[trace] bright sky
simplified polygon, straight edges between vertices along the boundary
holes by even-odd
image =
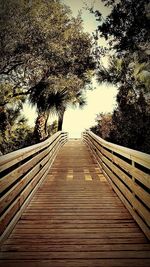
[[[73,109],[69,108],[66,112],[63,125],[63,130],[69,132],[69,137],[80,137],[82,132],[86,129],[95,124],[95,119],[97,114],[101,112],[111,112],[115,106],[115,98],[117,91],[116,87],[111,86],[107,84],[98,85],[95,79],[93,79],[93,87],[97,89],[92,91],[88,91],[86,95],[87,99],[87,105],[82,109]],[[74,16],[78,15],[78,11],[82,9],[82,15],[83,23],[85,31],[92,33],[97,28],[97,23],[93,15],[86,10],[81,8],[85,6],[84,3],[85,2],[90,6],[94,4],[94,8],[99,10],[103,15],[104,18],[109,12],[107,8],[103,4],[100,0],[94,0],[96,1],[88,0],[84,1],[80,0],[62,0],[66,5],[70,6]],[[107,64],[107,59],[103,61]],[[101,43],[104,43],[104,40],[101,40]]]
[[[86,129],[95,124],[95,119],[97,114],[101,112],[111,112],[115,106],[115,98],[117,91],[116,87],[111,86],[107,84],[98,85],[95,79],[93,79],[93,87],[97,89],[91,91],[87,91],[86,97],[87,99],[87,104],[82,110],[80,109],[68,108],[65,114],[63,126],[63,130],[69,132],[69,137],[74,138],[80,137],[82,132]],[[108,14],[108,11],[101,2],[100,0],[91,1],[91,0],[82,1],[76,0],[60,0],[70,7],[75,17],[81,9],[85,6],[83,2],[86,2],[90,7],[94,2],[94,7],[97,9],[105,16]],[[93,15],[89,14],[89,12],[83,9],[82,14],[83,23],[85,31],[92,33],[96,29],[97,23]],[[24,107],[24,112],[29,119],[29,123],[33,126],[36,118],[35,111],[26,105]],[[107,59],[103,61],[107,64]],[[51,122],[55,118],[50,118]],[[102,39],[101,42],[105,42]]]

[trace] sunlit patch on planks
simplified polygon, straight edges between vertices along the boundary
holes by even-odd
[[[22,267],[26,266],[47,267],[98,267],[137,266],[150,267],[150,247],[146,238],[108,183],[86,146],[79,140],[70,140],[60,151],[45,181],[41,186],[30,203],[10,236],[6,241],[1,248],[1,266],[6,266]]]

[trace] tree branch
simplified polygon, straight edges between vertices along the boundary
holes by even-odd
[[[29,90],[25,92],[15,93],[11,96],[11,99],[16,97],[19,96],[25,96],[29,95],[32,89],[31,87]],[[10,99],[8,99],[8,100],[2,103],[0,103],[0,107],[4,107],[6,105],[10,103]]]
[[[19,61],[18,62],[14,62],[15,64],[14,65],[9,67],[9,69],[7,69],[8,67],[9,66],[5,66],[0,72],[1,76],[3,74],[7,75],[8,74],[14,69],[19,66],[23,64],[25,62]],[[5,70],[6,68],[7,70]]]

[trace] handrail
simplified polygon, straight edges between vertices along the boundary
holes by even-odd
[[[0,192],[1,196],[0,203],[0,244],[8,236],[14,227],[31,198],[45,178],[54,159],[60,147],[66,142],[68,137],[67,133],[59,131],[55,134],[43,142],[12,152],[6,155],[0,157]]]
[[[104,140],[96,135],[90,131],[83,132],[83,141],[88,145],[92,152],[102,171],[114,190],[118,195],[121,200],[144,232],[148,239],[150,239],[150,211],[150,193],[150,155],[148,154],[144,153],[111,143]]]

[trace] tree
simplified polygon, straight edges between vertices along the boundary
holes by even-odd
[[[50,113],[57,114],[59,117],[65,105],[67,100],[67,92],[66,90],[58,91],[49,91],[45,98],[45,96],[42,92],[41,87],[40,88],[40,93],[38,97],[38,99],[36,99],[35,95],[31,95],[30,97],[30,101],[37,106],[38,116],[36,120],[34,132],[37,141],[41,141],[48,137],[48,133],[47,124]],[[45,87],[49,88],[49,84],[42,84],[40,85],[43,86],[44,93],[45,91]]]
[[[127,89],[126,93],[123,87],[121,93],[121,89],[117,96],[117,101],[118,105],[116,109],[114,110],[113,114],[98,114],[96,120],[96,125],[89,129],[104,139],[111,142],[133,149],[139,150],[146,153],[150,153],[150,127],[149,129],[150,121],[150,108],[142,92],[137,96],[133,96]],[[130,94],[130,97],[127,95]]]
[[[2,0],[0,4],[1,21],[0,22],[2,42],[1,49],[0,79],[2,84],[11,84],[11,88],[9,88],[9,96],[3,104],[6,107],[10,100],[15,102],[19,98],[25,97],[30,99],[31,102],[36,105],[39,112],[39,116],[44,116],[43,119],[37,119],[36,126],[40,126],[42,121],[44,124],[45,132],[44,137],[47,131],[46,126],[47,126],[48,110],[54,109],[50,105],[54,100],[50,101],[50,95],[57,95],[65,89],[69,95],[77,93],[77,90],[84,88],[90,83],[91,76],[91,72],[95,67],[95,63],[91,54],[92,44],[92,40],[89,34],[83,32],[81,17],[73,18],[71,15],[70,9],[58,0],[49,1],[45,0],[40,1],[36,0],[31,1],[19,0],[14,1]],[[48,107],[44,106],[48,103]],[[63,86],[61,84],[63,79]]]
[[[113,0],[102,0],[106,6],[111,7],[111,12],[104,21],[100,11],[92,11],[98,19],[100,24],[98,27],[99,35],[103,37],[108,40],[110,45],[114,49],[119,53],[125,53],[143,50],[146,52],[146,46],[148,49],[150,35],[149,34],[150,23],[149,10],[150,6],[148,0],[138,0],[138,4],[136,0],[121,0],[117,1]]]
[[[146,67],[147,69],[147,63],[140,64],[135,61],[131,64],[129,56],[125,59],[117,59],[113,57],[108,69],[103,68],[99,69],[99,82],[106,81],[114,84],[118,86],[118,92],[116,98],[117,103],[117,107],[114,111],[112,118],[112,123],[114,127],[110,132],[109,136],[111,141],[112,142],[145,152],[150,153],[149,127],[150,117],[149,80],[149,76],[145,77]]]
[[[134,101],[130,100],[130,102],[128,96],[120,97],[119,98],[119,94],[117,98],[118,106],[116,110],[115,110],[113,114],[112,121],[115,126],[114,128],[110,133],[110,137],[112,141],[121,145],[128,147],[148,153],[150,153],[150,127],[149,129],[150,121],[150,111],[149,106],[146,101],[144,96],[141,92],[140,94]],[[124,102],[121,100],[124,99]]]
[[[100,64],[98,66],[97,77],[99,82],[106,82],[115,84],[118,88],[117,101],[118,106],[117,107],[113,114],[112,120],[114,127],[110,133],[111,141],[126,146],[144,151],[149,153],[150,149],[150,144],[148,135],[149,131],[149,124],[150,110],[149,106],[150,102],[149,95],[150,74],[149,69],[149,36],[150,17],[149,14],[149,1],[138,0],[138,4],[136,0],[122,0],[118,1],[110,0],[103,0],[104,4],[110,8],[111,7],[110,13],[105,20],[104,20],[100,11],[92,11],[97,18],[99,24],[96,36],[103,37],[108,41],[110,56],[109,66],[107,68]]]
[[[51,113],[58,115],[58,131],[63,129],[62,128],[64,113],[67,107],[71,105],[75,105],[79,104],[80,108],[81,107],[85,104],[85,101],[82,95],[82,91],[80,90],[79,92],[80,86],[80,82],[79,85],[79,89],[76,83],[73,84],[71,88],[72,80],[68,79],[67,84],[65,79],[62,78],[61,83],[59,83],[59,91],[55,88],[52,89],[52,84],[46,83],[41,83],[39,87],[36,86],[36,90],[34,92],[34,89],[31,95],[30,94],[30,99],[31,103],[37,107],[38,115],[35,126],[35,135],[37,138],[37,140],[42,140],[46,138],[48,134],[47,129],[47,123],[49,116],[50,112]],[[71,90],[72,87],[72,92]],[[74,90],[76,89],[77,91]]]
[[[31,126],[30,128],[27,123],[27,119],[21,114],[21,108],[19,104],[14,106],[9,104],[9,106],[5,112],[1,112],[0,123],[0,152],[1,154],[5,154],[10,152],[32,144],[34,143]]]
[[[56,119],[54,122],[53,120],[53,123],[48,126],[48,135],[50,136],[54,134],[58,131],[58,123]]]
[[[12,86],[9,84],[5,84],[5,83],[0,85],[0,125],[0,130],[3,140],[8,140],[11,134],[11,129],[13,125],[14,122],[15,124],[15,119],[19,116],[24,100],[25,100],[23,96],[21,97],[23,98],[16,98],[16,102],[14,103],[12,100],[12,95],[11,90],[12,92]]]
[[[63,121],[65,112],[68,106],[70,106],[82,108],[86,105],[86,101],[84,96],[83,95],[82,91],[77,91],[79,92],[71,93],[70,96],[67,92],[66,97],[66,101],[62,103],[62,106],[61,111],[62,112],[58,113],[58,131],[61,130],[62,130]]]
[[[110,141],[110,134],[114,127],[112,120],[112,114],[110,113],[99,113],[101,114],[97,114],[97,116],[95,120],[96,121],[96,125],[90,128],[90,130],[94,132],[94,133],[98,135],[102,138],[108,141]]]
[[[60,1],[51,1],[43,0],[39,2],[38,0],[31,1],[17,0],[15,2],[6,0],[1,3],[2,7],[1,16],[2,14],[1,26],[2,34],[1,57],[2,61],[1,72],[3,79],[11,79],[15,85],[19,83],[26,84],[27,88],[35,85],[42,79],[47,78],[52,75],[57,77],[58,73],[67,76],[70,72],[89,81],[86,71],[94,68],[94,63],[91,54],[92,43],[89,34],[83,32],[82,23],[80,16],[76,18],[71,17],[71,13],[68,7],[60,3]],[[22,75],[18,74],[22,71]]]

